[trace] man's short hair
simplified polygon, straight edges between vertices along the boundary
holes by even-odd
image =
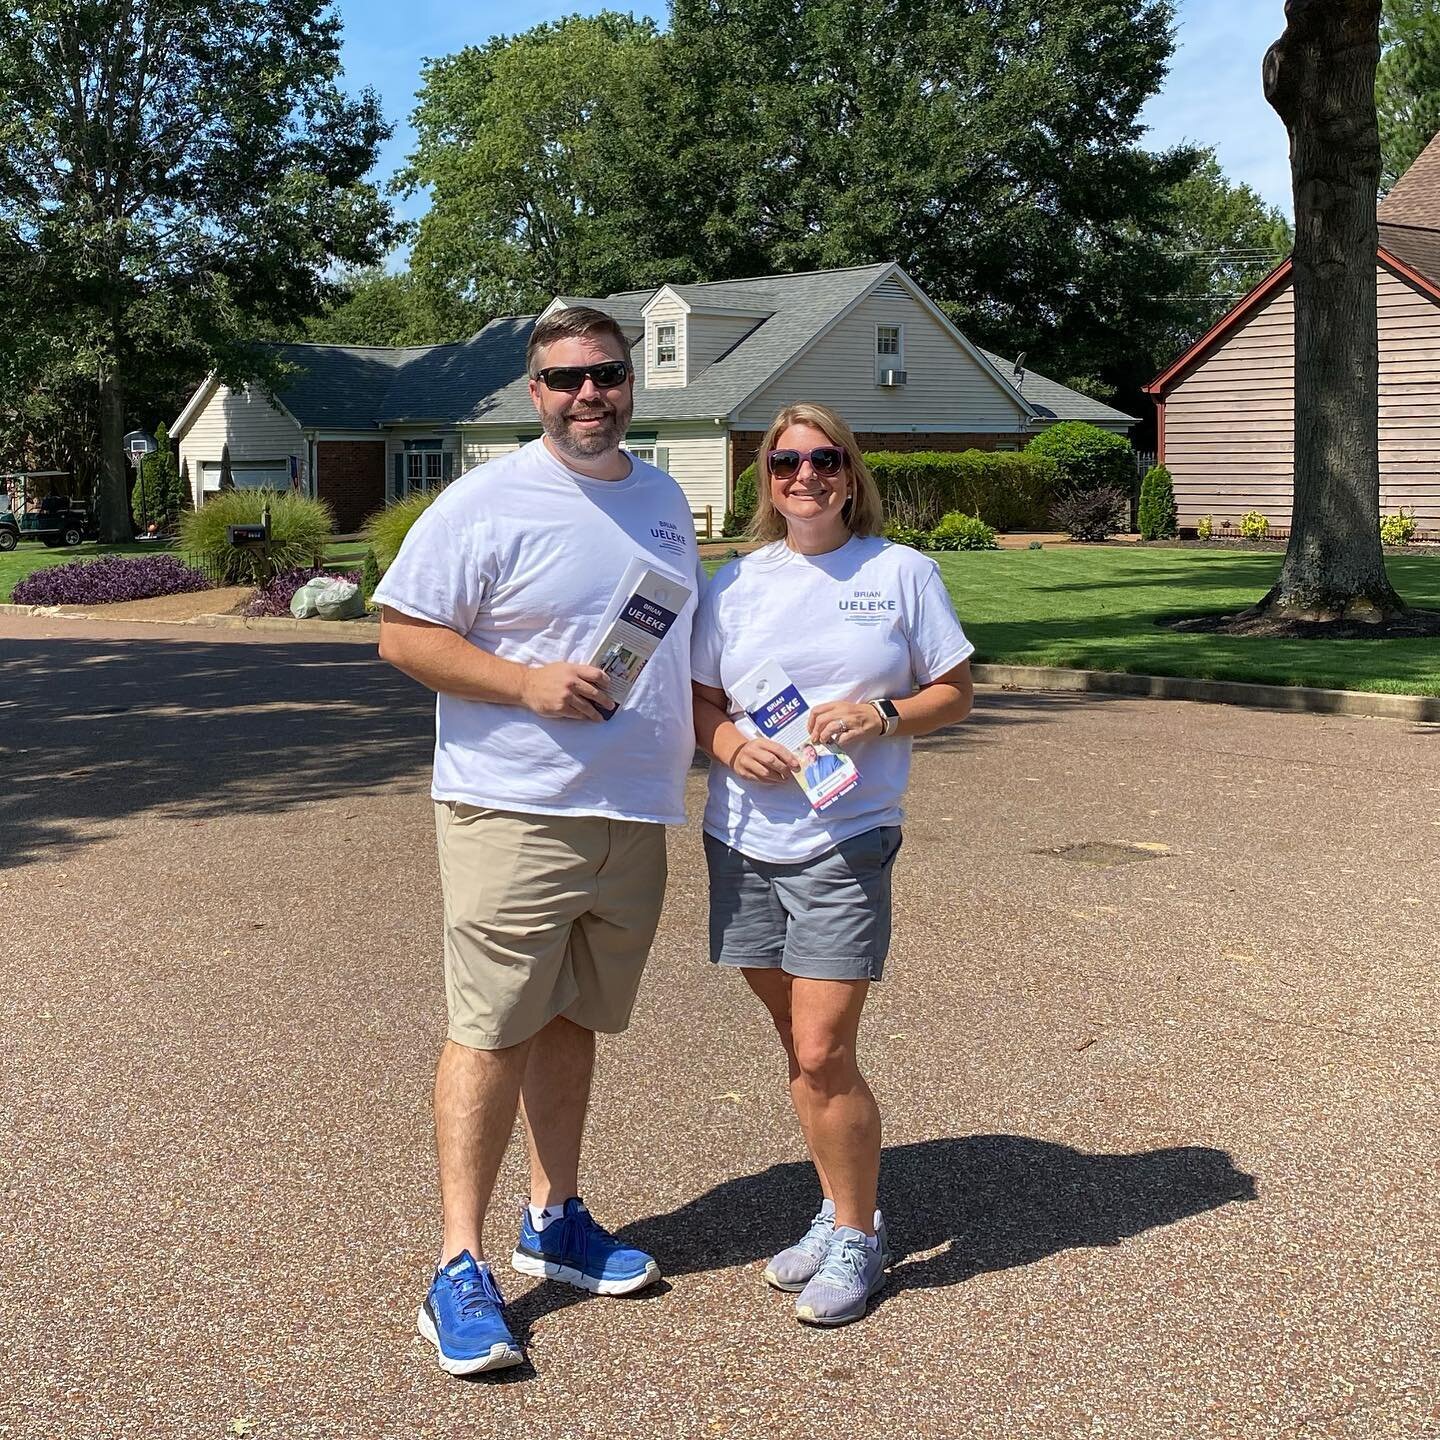
[[[610,315],[593,307],[575,306],[559,310],[540,320],[533,329],[526,351],[526,372],[528,377],[534,378],[537,357],[544,348],[557,340],[602,336],[614,342],[623,358],[629,359],[629,344],[618,322]]]

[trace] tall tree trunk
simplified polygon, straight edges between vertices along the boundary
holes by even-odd
[[[1295,332],[1294,495],[1291,534],[1279,581],[1260,607],[1298,619],[1382,621],[1404,609],[1386,575],[1379,537],[1377,251],[1376,199],[1380,161],[1374,90],[1379,48],[1380,0],[1286,0],[1286,29],[1263,58],[1265,97],[1285,123],[1289,136],[1295,212],[1294,270]]]
[[[101,455],[96,487],[96,517],[99,539],[105,543],[125,542],[133,538],[129,501],[130,489],[123,450],[124,428],[124,400],[120,382],[114,361],[104,362],[99,381],[100,435]]]

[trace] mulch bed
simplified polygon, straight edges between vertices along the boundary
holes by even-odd
[[[1358,639],[1371,640],[1440,638],[1440,611],[1411,610],[1384,623],[1368,624],[1352,621],[1321,622],[1296,620],[1269,613],[1252,614],[1248,611],[1230,615],[1206,615],[1157,621],[1176,632],[1264,638],[1302,639]]]

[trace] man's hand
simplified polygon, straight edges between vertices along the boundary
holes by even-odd
[[[602,710],[607,713],[614,709],[614,703],[604,689],[606,676],[598,667],[568,662],[554,662],[549,664],[528,668],[522,682],[521,703],[537,715],[548,718],[573,718],[598,722],[603,719]]]
[[[745,740],[730,757],[729,766],[739,777],[766,783],[783,783],[800,767],[798,759],[787,748],[772,740],[758,738]]]

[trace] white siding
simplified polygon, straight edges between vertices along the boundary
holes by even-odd
[[[708,504],[714,507],[714,522],[717,532],[727,504],[727,482],[726,471],[728,447],[726,430],[712,422],[642,423],[635,428],[640,433],[654,433],[656,449],[665,451],[664,466],[680,484],[693,508],[701,509]],[[468,469],[521,448],[517,433],[514,429],[467,428],[463,437],[464,468]]]
[[[456,478],[465,467],[462,440],[458,432],[441,433],[431,426],[408,429],[391,429],[386,431],[385,492],[387,501],[395,497],[396,456],[404,454],[406,439],[442,439],[443,449],[451,453],[451,479]]]
[[[479,465],[513,452],[521,448],[521,443],[515,430],[472,428],[461,432],[461,472],[467,471]]]
[[[780,406],[804,399],[831,405],[857,430],[878,432],[942,427],[979,432],[1015,432],[1025,419],[1018,405],[917,299],[897,286],[863,300],[744,408],[736,428],[764,430]],[[876,384],[876,325],[903,325],[906,385],[896,389]]]
[[[1289,283],[1250,316],[1169,392],[1165,414],[1165,461],[1174,478],[1180,523],[1189,527],[1208,514],[1218,523],[1258,509],[1276,526],[1290,526],[1294,461],[1294,289]],[[1380,366],[1379,439],[1382,513],[1412,508],[1422,530],[1440,529],[1440,307],[1382,267],[1377,267]]]
[[[687,314],[679,299],[667,293],[657,299],[646,316],[645,347],[645,384],[647,388],[681,388],[686,384],[687,346]],[[673,323],[676,328],[676,364],[658,369],[655,362],[657,329],[658,325]]]
[[[758,317],[710,315],[691,313],[686,328],[686,383],[691,383],[706,369],[754,329],[760,322]]]
[[[191,422],[177,446],[181,463],[188,463],[191,486],[198,497],[201,482],[201,467],[206,463],[218,464],[228,443],[232,462],[264,462],[288,464],[291,454],[305,458],[309,452],[300,427],[271,403],[262,390],[252,384],[239,391],[219,384]]]
[[[717,535],[727,504],[727,481],[728,437],[724,427],[708,422],[661,424],[655,425],[657,449],[665,451],[664,466],[680,485],[693,509],[702,511],[706,505],[712,505],[714,528]]]

